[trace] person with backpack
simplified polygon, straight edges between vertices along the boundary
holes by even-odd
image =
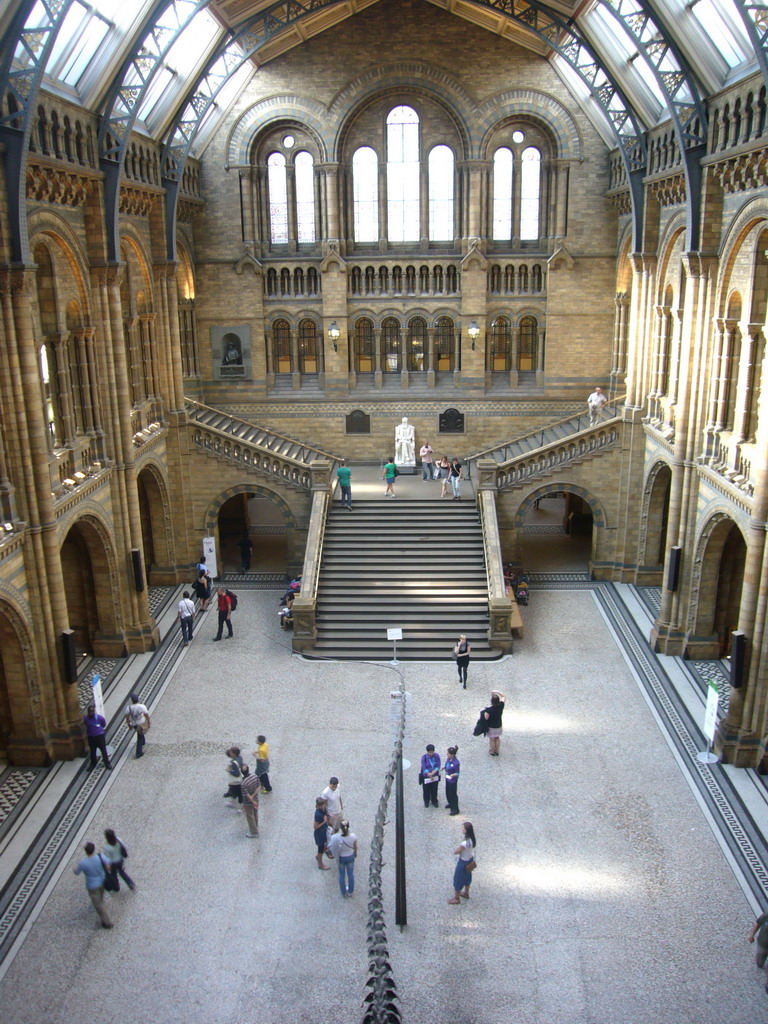
[[[223,631],[224,624],[226,623],[228,632],[227,638],[232,638],[233,634],[233,629],[231,619],[231,613],[233,609],[233,602],[227,590],[223,587],[218,587],[217,592],[218,624],[218,632],[214,639],[214,642],[221,640]]]

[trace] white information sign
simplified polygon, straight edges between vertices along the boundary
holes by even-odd
[[[398,627],[394,628],[387,628],[387,639],[391,641],[401,640],[403,635],[402,632],[402,628]]]
[[[96,714],[105,717],[102,687],[100,674],[96,674],[91,678],[92,694],[92,700]]]
[[[708,741],[713,741],[715,734],[717,719],[719,692],[716,680],[710,680],[707,693],[707,700],[703,730],[704,734]]]
[[[205,557],[209,575],[213,578],[219,576],[217,565],[215,541],[215,537],[203,537],[203,553]]]

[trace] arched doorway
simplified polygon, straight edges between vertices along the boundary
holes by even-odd
[[[661,585],[666,554],[668,518],[672,476],[670,468],[663,464],[656,468],[655,474],[651,476],[650,492],[648,496],[645,543],[642,555],[641,582],[647,585]]]
[[[231,575],[242,572],[240,541],[247,536],[253,545],[251,552],[250,572],[286,575],[289,562],[288,533],[289,527],[284,508],[266,493],[243,491],[232,496],[223,502],[218,512],[218,525],[220,572]]]
[[[145,570],[149,585],[173,584],[176,580],[173,564],[171,535],[169,527],[170,519],[164,481],[154,467],[146,467],[137,475],[137,486]]]
[[[722,515],[713,519],[709,535],[705,539],[698,595],[692,595],[696,603],[695,633],[689,638],[688,655],[699,658],[713,658],[726,656],[730,651],[731,631],[737,629],[746,557],[746,543],[739,527],[728,516]]]
[[[525,572],[588,572],[592,555],[594,518],[593,508],[586,495],[575,490],[567,489],[567,485],[559,485],[551,489],[544,487],[532,492],[521,506],[518,517],[517,538],[517,561]]]
[[[29,636],[24,636],[26,629],[15,609],[4,602],[0,602],[0,760],[6,760],[13,764],[44,765],[51,759],[42,735],[42,723],[36,720],[34,709],[33,690],[36,686],[37,673],[32,662],[32,646]]]
[[[100,523],[87,517],[77,521],[70,529],[62,545],[60,555],[67,606],[69,626],[74,632],[76,653],[80,657],[88,655],[106,657],[122,656],[125,647],[123,638],[116,621],[114,599],[117,588],[113,583],[110,561]]]

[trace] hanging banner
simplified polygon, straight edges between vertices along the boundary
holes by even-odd
[[[96,714],[105,717],[102,687],[100,674],[96,674],[91,678],[92,694],[92,700]]]
[[[216,554],[215,537],[204,537],[202,542],[203,546],[203,551],[208,569],[208,572],[212,579],[219,575],[218,571]]]

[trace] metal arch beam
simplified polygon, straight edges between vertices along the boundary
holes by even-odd
[[[345,2],[347,0],[290,0],[277,3],[250,18],[221,43],[210,57],[207,64],[183,99],[179,112],[168,131],[161,161],[163,180],[166,190],[166,244],[169,261],[176,259],[176,218],[179,190],[185,164],[195,137],[208,112],[230,75],[234,73],[275,36],[296,22],[321,9]],[[221,61],[224,70],[217,68]]]
[[[618,20],[639,51],[644,55],[665,98],[676,132],[686,179],[687,203],[687,251],[697,251],[700,246],[701,174],[701,157],[706,154],[707,134],[707,115],[696,84],[685,61],[673,40],[669,38],[644,0],[598,0],[602,5]]]
[[[105,214],[108,260],[119,261],[119,206],[120,180],[131,134],[147,93],[155,76],[178,37],[202,8],[208,6],[210,0],[190,0],[185,16],[174,26],[163,25],[164,14],[174,7],[176,0],[155,0],[136,36],[136,43],[133,50],[126,58],[115,76],[105,99],[98,135],[98,148],[100,165],[104,175],[105,197]],[[145,42],[150,35],[154,43],[154,52],[145,50]],[[129,76],[133,81],[126,85]]]
[[[466,0],[466,2],[489,8],[517,23],[542,40],[564,58],[583,81],[611,124],[624,161],[632,196],[634,236],[637,241],[642,220],[643,190],[637,185],[646,169],[647,153],[643,130],[635,113],[621,89],[591,51],[585,39],[557,15],[542,6],[528,0]],[[343,0],[292,0],[277,4],[249,20],[226,45],[219,48],[188,94],[181,111],[169,130],[162,160],[164,182],[168,191],[166,207],[166,232],[169,258],[174,258],[176,208],[180,181],[185,163],[198,130],[227,77],[254,54],[273,36],[306,15]],[[213,69],[221,58],[225,62],[227,74],[214,73]]]
[[[760,67],[766,87],[768,87],[768,3],[745,0],[733,0],[743,22],[749,38],[752,43],[758,63]]]
[[[0,95],[13,97],[16,109],[0,116],[0,138],[5,144],[6,186],[9,200],[8,211],[12,260],[16,263],[30,262],[26,207],[26,165],[34,111],[48,60],[58,32],[74,0],[26,0],[19,8],[4,38],[0,55]],[[21,68],[13,68],[14,55],[20,46],[25,52],[29,61]],[[39,10],[39,19],[33,27],[26,24],[36,6]]]

